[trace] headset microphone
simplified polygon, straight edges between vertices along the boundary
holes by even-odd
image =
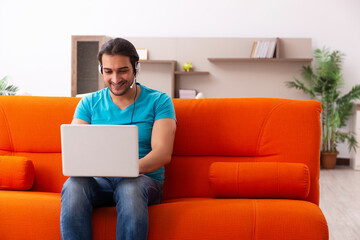
[[[134,88],[133,87],[136,82],[136,78],[134,78],[133,82],[130,87],[130,88]]]

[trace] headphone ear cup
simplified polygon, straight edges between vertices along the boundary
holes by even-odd
[[[103,68],[101,64],[100,66],[99,64],[98,69],[101,75],[102,73],[103,75]]]
[[[140,63],[138,62],[135,63],[134,71],[134,75],[135,77],[138,72],[140,67]]]

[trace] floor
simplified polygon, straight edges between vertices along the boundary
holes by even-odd
[[[320,207],[322,210],[328,223],[330,240],[360,240],[360,171],[353,170],[349,167],[341,166],[336,166],[336,168],[332,170],[320,170]]]

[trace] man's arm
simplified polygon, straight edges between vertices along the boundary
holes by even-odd
[[[80,119],[74,118],[71,123],[72,124],[91,124],[88,122]]]
[[[147,173],[152,172],[160,168],[171,161],[171,159],[173,148],[173,144],[175,136],[176,127],[176,123],[174,119],[167,118],[161,119],[155,121],[152,132],[151,143],[152,150],[144,157],[139,160],[139,173]]]

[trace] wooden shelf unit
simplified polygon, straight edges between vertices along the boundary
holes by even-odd
[[[312,54],[311,39],[307,38],[235,38],[233,39],[225,38],[135,38],[129,39],[136,46],[146,47],[152,51],[152,58],[160,60],[139,60],[143,67],[139,76],[139,81],[144,81],[145,85],[165,92],[161,87],[165,85],[166,93],[173,97],[178,89],[182,88],[186,89],[197,88],[216,96],[219,92],[214,89],[222,88],[222,92],[227,91],[234,96],[238,96],[238,91],[234,91],[235,88],[230,87],[221,83],[223,79],[228,79],[232,80],[239,77],[246,79],[257,72],[253,71],[257,65],[263,67],[272,63],[274,67],[267,68],[266,71],[270,71],[269,79],[280,79],[275,71],[294,72],[296,67],[301,65],[310,64],[312,60]],[[89,86],[89,92],[103,88],[104,86],[102,75],[97,72],[96,54],[102,44],[110,38],[106,36],[72,36],[72,96],[83,92],[78,86],[82,87],[81,82]],[[271,41],[276,40],[276,47],[273,58],[250,58],[252,47],[254,41]],[[190,81],[182,81],[182,77],[188,79],[195,77],[201,79],[207,79],[210,74],[210,71],[199,71],[185,72],[178,63],[189,61],[190,58],[199,69],[211,70],[211,78],[219,81],[212,81],[211,87],[204,81],[193,83]],[[252,65],[251,71],[239,71],[239,63],[244,63]],[[92,90],[87,82],[87,74],[91,72],[93,80],[91,83]],[[221,66],[220,62],[229,63],[226,67],[226,72]],[[91,45],[89,51],[85,50],[86,44]],[[89,52],[95,56],[87,56]],[[94,47],[95,41],[98,45]],[[218,46],[222,46],[220,50]],[[145,82],[148,78],[149,82]]]
[[[280,38],[276,38],[275,41],[276,41],[276,45],[275,49],[274,56],[273,58],[252,58],[248,57],[244,58],[245,57],[238,58],[232,57],[234,58],[222,58],[216,57],[212,58],[208,58],[208,61],[213,62],[310,62],[314,59],[310,58],[290,58],[288,57],[282,58],[280,54]]]
[[[188,72],[184,71],[175,71],[175,75],[209,75],[209,72],[205,71],[192,71]]]
[[[206,75],[210,73],[206,71],[192,71],[188,72],[184,71],[175,71],[175,65],[177,61],[175,60],[141,60],[138,62],[142,63],[146,63],[163,64],[172,64],[174,65],[174,69],[173,74],[176,75]]]
[[[177,61],[175,60],[139,60],[139,63],[142,64],[161,64],[170,65],[171,78],[170,83],[168,82],[167,84],[170,84],[170,92],[162,90],[165,92],[172,98],[174,98],[175,94],[175,74],[176,65]],[[139,68],[141,69],[141,67]],[[141,70],[139,71],[141,72]]]
[[[209,58],[207,59],[211,62],[310,62],[314,59],[310,58]]]
[[[176,60],[141,60],[138,62],[143,63],[148,63],[161,64],[161,63],[168,64],[166,63],[172,64],[176,64]]]
[[[177,61],[175,60],[139,60],[140,64],[171,64],[171,82],[170,84],[172,89],[173,89],[171,94],[170,94],[172,98],[175,98],[176,93],[175,92],[175,86],[176,76],[190,76],[205,75],[209,75],[209,72],[203,71],[192,71],[188,72],[182,71],[176,71],[176,65]]]

